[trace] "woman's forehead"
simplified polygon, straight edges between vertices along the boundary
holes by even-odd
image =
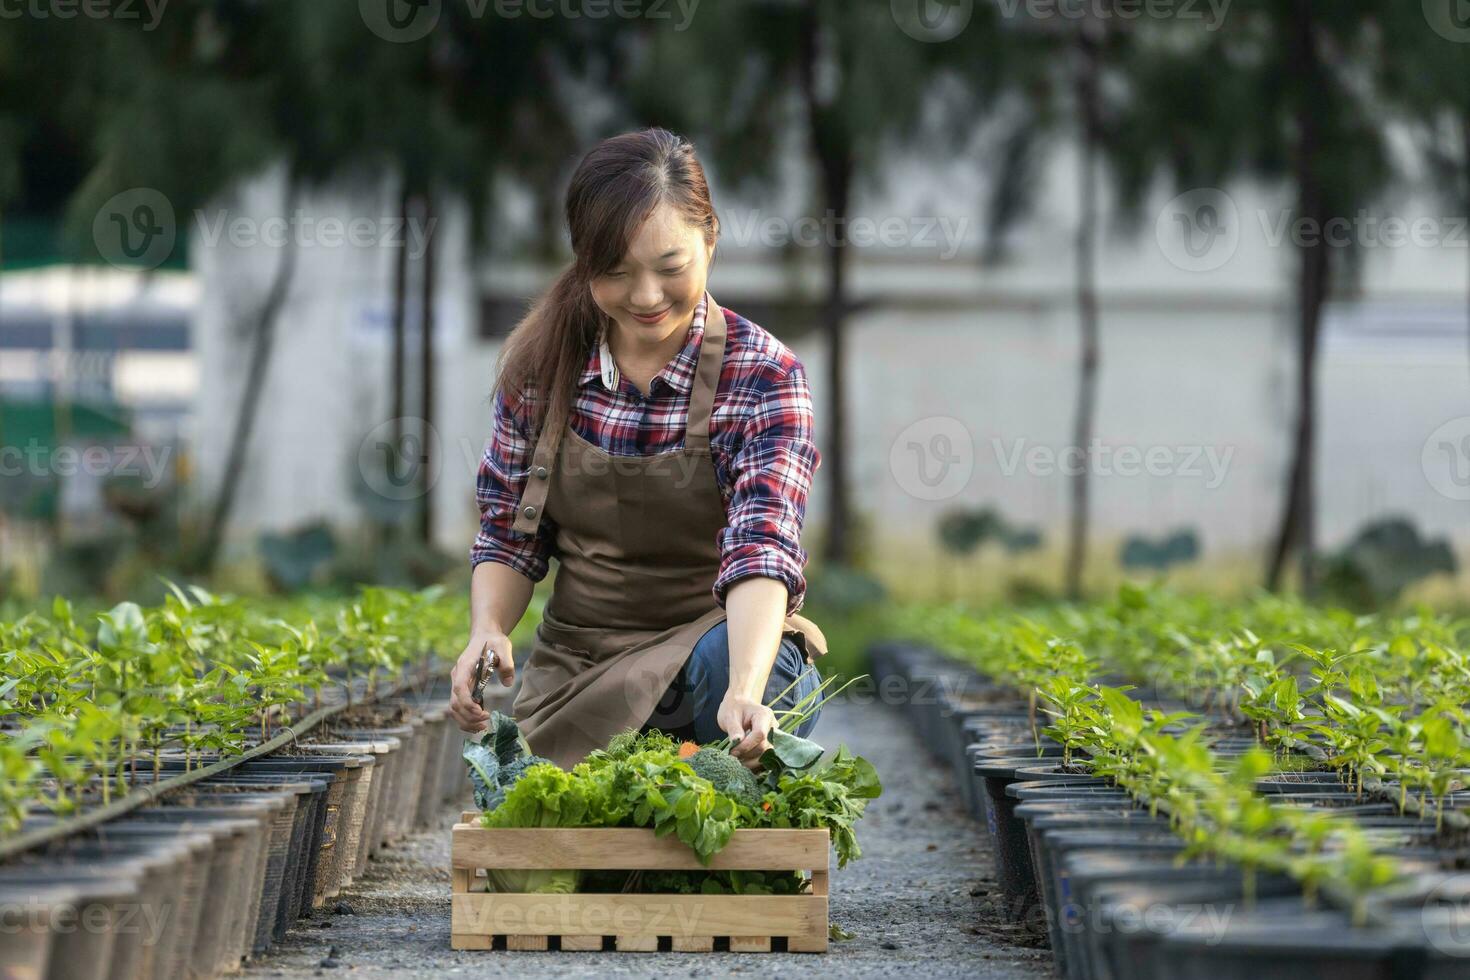
[[[632,237],[626,258],[634,261],[655,262],[674,257],[688,251],[699,237],[699,228],[674,209],[665,204],[656,209]]]

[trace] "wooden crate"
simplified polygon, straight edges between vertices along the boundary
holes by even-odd
[[[676,836],[658,837],[647,828],[527,829],[489,829],[478,826],[478,812],[470,811],[452,829],[452,949],[493,949],[501,936],[506,950],[548,950],[556,936],[560,950],[656,952],[663,937],[672,951],[705,952],[727,947],[731,952],[769,952],[783,944],[789,952],[826,952],[828,945],[829,834],[827,830],[739,829],[706,868]],[[798,870],[811,872],[811,893],[787,896],[649,894],[518,894],[486,892],[481,870],[558,869],[596,870]]]

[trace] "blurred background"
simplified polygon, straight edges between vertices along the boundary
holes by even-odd
[[[466,580],[496,352],[530,301],[569,258],[560,201],[574,164],[601,137],[661,125],[693,140],[708,172],[723,229],[710,292],[793,347],[809,370],[822,457],[807,515],[808,612],[824,624],[887,596],[1007,601],[1098,594],[1130,576],[1223,594],[1286,588],[1357,607],[1470,599],[1470,2],[1459,0],[20,0],[0,9],[0,593],[24,601],[55,592],[157,600],[164,575],[250,592]]]

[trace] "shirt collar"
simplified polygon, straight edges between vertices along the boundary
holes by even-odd
[[[692,390],[704,328],[708,297],[707,292],[697,305],[691,326],[684,345],[675,357],[656,375],[654,380],[662,379],[670,387],[682,393],[687,393]],[[606,344],[605,328],[599,334],[597,345],[590,354],[578,382],[579,387],[603,378],[605,368],[611,377],[619,377],[612,355]],[[616,391],[615,383],[609,390]]]

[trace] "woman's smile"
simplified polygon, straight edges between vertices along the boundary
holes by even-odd
[[[634,317],[642,323],[651,324],[657,323],[663,320],[672,308],[672,304],[648,315],[630,311]]]

